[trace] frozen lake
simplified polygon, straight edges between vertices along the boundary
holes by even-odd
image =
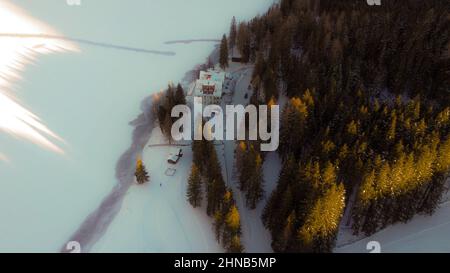
[[[218,39],[227,31],[233,14],[239,20],[248,19],[267,10],[274,0],[136,0],[132,1],[110,0],[81,0],[81,6],[70,6],[63,0],[22,0],[8,1],[0,0],[0,233],[0,251],[58,251],[66,240],[72,235],[90,212],[97,208],[102,199],[116,183],[115,166],[119,157],[130,145],[132,128],[128,123],[138,115],[140,102],[144,97],[165,87],[169,81],[178,81],[195,65],[205,60],[215,46],[215,42],[164,43],[168,41],[186,40]]]

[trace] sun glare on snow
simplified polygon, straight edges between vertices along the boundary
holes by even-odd
[[[13,5],[1,0],[0,1],[0,134],[5,133],[17,138],[31,142],[43,148],[60,154],[64,154],[64,150],[59,146],[65,141],[44,124],[46,123],[20,103],[20,99],[16,97],[12,89],[13,83],[20,83],[21,78],[21,74],[29,64],[33,63],[40,54],[49,54],[59,52],[79,51],[77,47],[70,42],[44,38],[40,37],[28,37],[31,35],[48,34],[53,35],[59,35],[48,26],[30,17],[22,10]],[[4,155],[0,144],[0,162],[8,162],[8,156]],[[23,38],[19,34],[26,34]]]

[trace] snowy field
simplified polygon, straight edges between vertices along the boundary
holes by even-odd
[[[91,252],[220,252],[224,251],[216,241],[212,226],[212,221],[202,209],[193,209],[186,199],[187,180],[192,162],[192,151],[190,146],[181,146],[184,155],[175,166],[166,162],[169,154],[176,147],[164,146],[152,146],[148,145],[167,143],[158,127],[153,130],[149,143],[144,149],[142,159],[150,175],[150,182],[143,185],[133,185],[126,195],[121,209],[105,234],[93,248]],[[173,176],[166,175],[165,172],[169,167],[177,170]]]
[[[267,10],[273,0],[197,0],[193,1],[177,0],[82,0],[81,6],[68,6],[64,0],[16,1],[0,0],[0,218],[0,251],[38,251],[51,252],[58,251],[79,226],[116,184],[115,166],[119,157],[131,144],[131,127],[127,124],[138,115],[140,102],[144,97],[165,87],[170,80],[180,81],[186,72],[206,58],[215,46],[214,42],[202,41],[219,39],[224,32],[228,32],[230,20],[234,14],[238,20],[248,19]],[[175,205],[170,208],[170,198],[180,198],[180,188],[168,188],[167,194],[178,194],[167,199],[158,194],[158,184],[149,184],[142,187],[132,187],[124,202],[124,208],[138,206],[130,220],[138,226],[123,228],[131,223],[114,222],[108,233],[115,235],[99,242],[93,251],[117,251],[121,245],[113,240],[131,240],[127,233],[140,228],[149,228],[148,244],[137,242],[122,245],[126,251],[217,251],[221,248],[211,241],[210,225],[192,226],[204,222],[192,220],[203,216],[192,210]],[[167,237],[166,229],[180,241],[163,243],[158,239]],[[198,233],[187,239],[179,231],[186,229],[198,229]],[[197,39],[199,41],[187,43],[164,43],[170,41]],[[156,163],[165,153],[150,153]],[[161,210],[145,213],[147,207],[153,205]],[[144,192],[155,199],[145,201]],[[151,163],[153,159],[147,158],[149,167],[152,171]],[[180,222],[167,221],[168,216]],[[148,217],[139,220],[137,214]],[[122,210],[119,217],[125,214]]]

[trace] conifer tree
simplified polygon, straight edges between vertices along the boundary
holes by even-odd
[[[251,48],[251,44],[250,35],[247,24],[245,22],[241,22],[238,27],[238,30],[236,40],[236,44],[238,48],[242,58],[242,62],[246,63],[250,60]]]
[[[228,252],[231,253],[242,253],[244,250],[244,248],[242,244],[241,245],[241,240],[239,235],[234,235],[231,240],[230,247],[229,245]]]
[[[306,130],[305,126],[307,121],[308,113],[308,109],[306,104],[299,98],[292,98],[289,102],[285,107],[281,115],[280,138],[280,143],[279,152],[283,157],[289,154],[296,154],[300,153],[301,149],[301,142]]]
[[[229,54],[228,49],[228,44],[226,35],[223,35],[222,40],[220,46],[220,55],[219,62],[222,69],[226,69],[228,66],[228,58]]]
[[[202,197],[202,189],[200,172],[198,168],[195,164],[193,164],[191,169],[191,173],[189,177],[188,182],[187,197],[190,204],[195,208],[200,206],[201,205]]]
[[[226,214],[225,219],[226,226],[224,232],[226,240],[224,243],[228,252],[234,253],[238,253],[243,251],[243,247],[241,244],[240,239],[241,229],[240,216],[237,207],[233,204],[230,208],[228,213]]]
[[[248,188],[246,194],[246,202],[247,206],[251,209],[255,209],[258,203],[264,195],[263,180],[263,176],[262,159],[260,154],[255,152],[255,156],[251,160],[255,160],[254,168],[251,172],[248,183]]]
[[[214,214],[214,226],[217,240],[223,245],[227,252],[236,253],[243,252],[244,249],[241,243],[240,239],[241,231],[240,216],[234,200],[232,190],[228,188],[220,201],[221,204]]]
[[[214,228],[216,239],[219,243],[222,242],[223,235],[223,231],[224,219],[223,212],[219,210],[217,210],[214,214],[213,218],[214,224]]]
[[[204,144],[204,140],[195,140],[193,141],[192,142],[193,160],[193,164],[196,165],[200,172],[202,174],[205,169],[205,159],[204,154],[205,154],[204,150],[205,148]]]
[[[232,205],[226,217],[226,221],[227,227],[232,233],[236,233],[240,232],[240,216],[237,207],[234,205]]]
[[[448,175],[448,174],[450,170],[450,133],[445,140],[440,144],[438,153],[437,170],[437,171]]]
[[[179,85],[178,83],[175,95],[175,105],[185,105],[186,103],[186,101],[184,91],[180,83]]]
[[[145,166],[144,166],[142,161],[140,158],[137,160],[135,174],[136,180],[138,184],[143,184],[149,181],[149,177],[150,178],[147,171],[146,170]]]
[[[207,191],[207,214],[211,216],[214,215],[215,211],[219,209],[221,205],[223,197],[226,191],[226,187],[222,175],[222,170],[220,164],[218,160],[216,151],[214,145],[210,142],[206,141],[205,144],[207,145],[205,159],[207,159],[206,163]]]
[[[334,184],[330,189],[326,191],[324,195],[318,199],[308,216],[304,225],[298,230],[298,237],[300,241],[302,251],[311,252],[331,252],[334,246],[334,242],[337,232],[339,224],[343,214],[345,202],[345,191],[342,184],[338,185]]]
[[[160,128],[163,134],[170,142],[172,139],[171,132],[171,128],[174,121],[175,123],[176,118],[172,118],[171,115],[172,108],[177,104],[182,104],[184,100],[180,98],[180,101],[177,101],[176,91],[171,82],[167,88],[162,94],[161,98],[156,103],[155,107],[157,110],[157,115]]]
[[[266,228],[270,230],[274,241],[276,241],[283,227],[286,218],[292,209],[292,195],[290,185],[291,183],[295,183],[297,179],[294,175],[298,169],[298,166],[293,156],[291,154],[285,161],[281,170],[276,189],[272,193],[263,211],[262,220]]]
[[[236,45],[237,29],[237,27],[236,18],[233,16],[230,27],[229,38],[229,48],[231,49],[231,53],[233,54],[235,45]]]
[[[295,211],[292,211],[286,220],[286,223],[284,228],[279,238],[276,242],[274,249],[278,249],[281,252],[289,252],[295,248],[295,238],[296,234],[295,229],[295,224],[296,218]]]
[[[236,149],[236,160],[235,162],[237,178],[238,178],[239,188],[242,192],[247,190],[248,183],[247,183],[251,174],[250,172],[249,159],[249,153],[247,147],[248,146],[245,141],[240,141],[239,144]]]

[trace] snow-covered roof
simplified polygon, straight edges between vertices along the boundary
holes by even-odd
[[[222,84],[218,82],[212,81],[197,80],[196,84],[194,88],[194,96],[208,96],[221,97],[222,95]]]
[[[218,71],[214,70],[210,70],[206,71],[201,71],[199,78],[195,83],[193,90],[194,96],[207,96],[222,97],[222,90],[226,75],[225,72]]]
[[[199,80],[207,80],[223,83],[225,79],[225,72],[217,71],[213,70],[210,70],[206,71],[201,71],[200,73]]]

